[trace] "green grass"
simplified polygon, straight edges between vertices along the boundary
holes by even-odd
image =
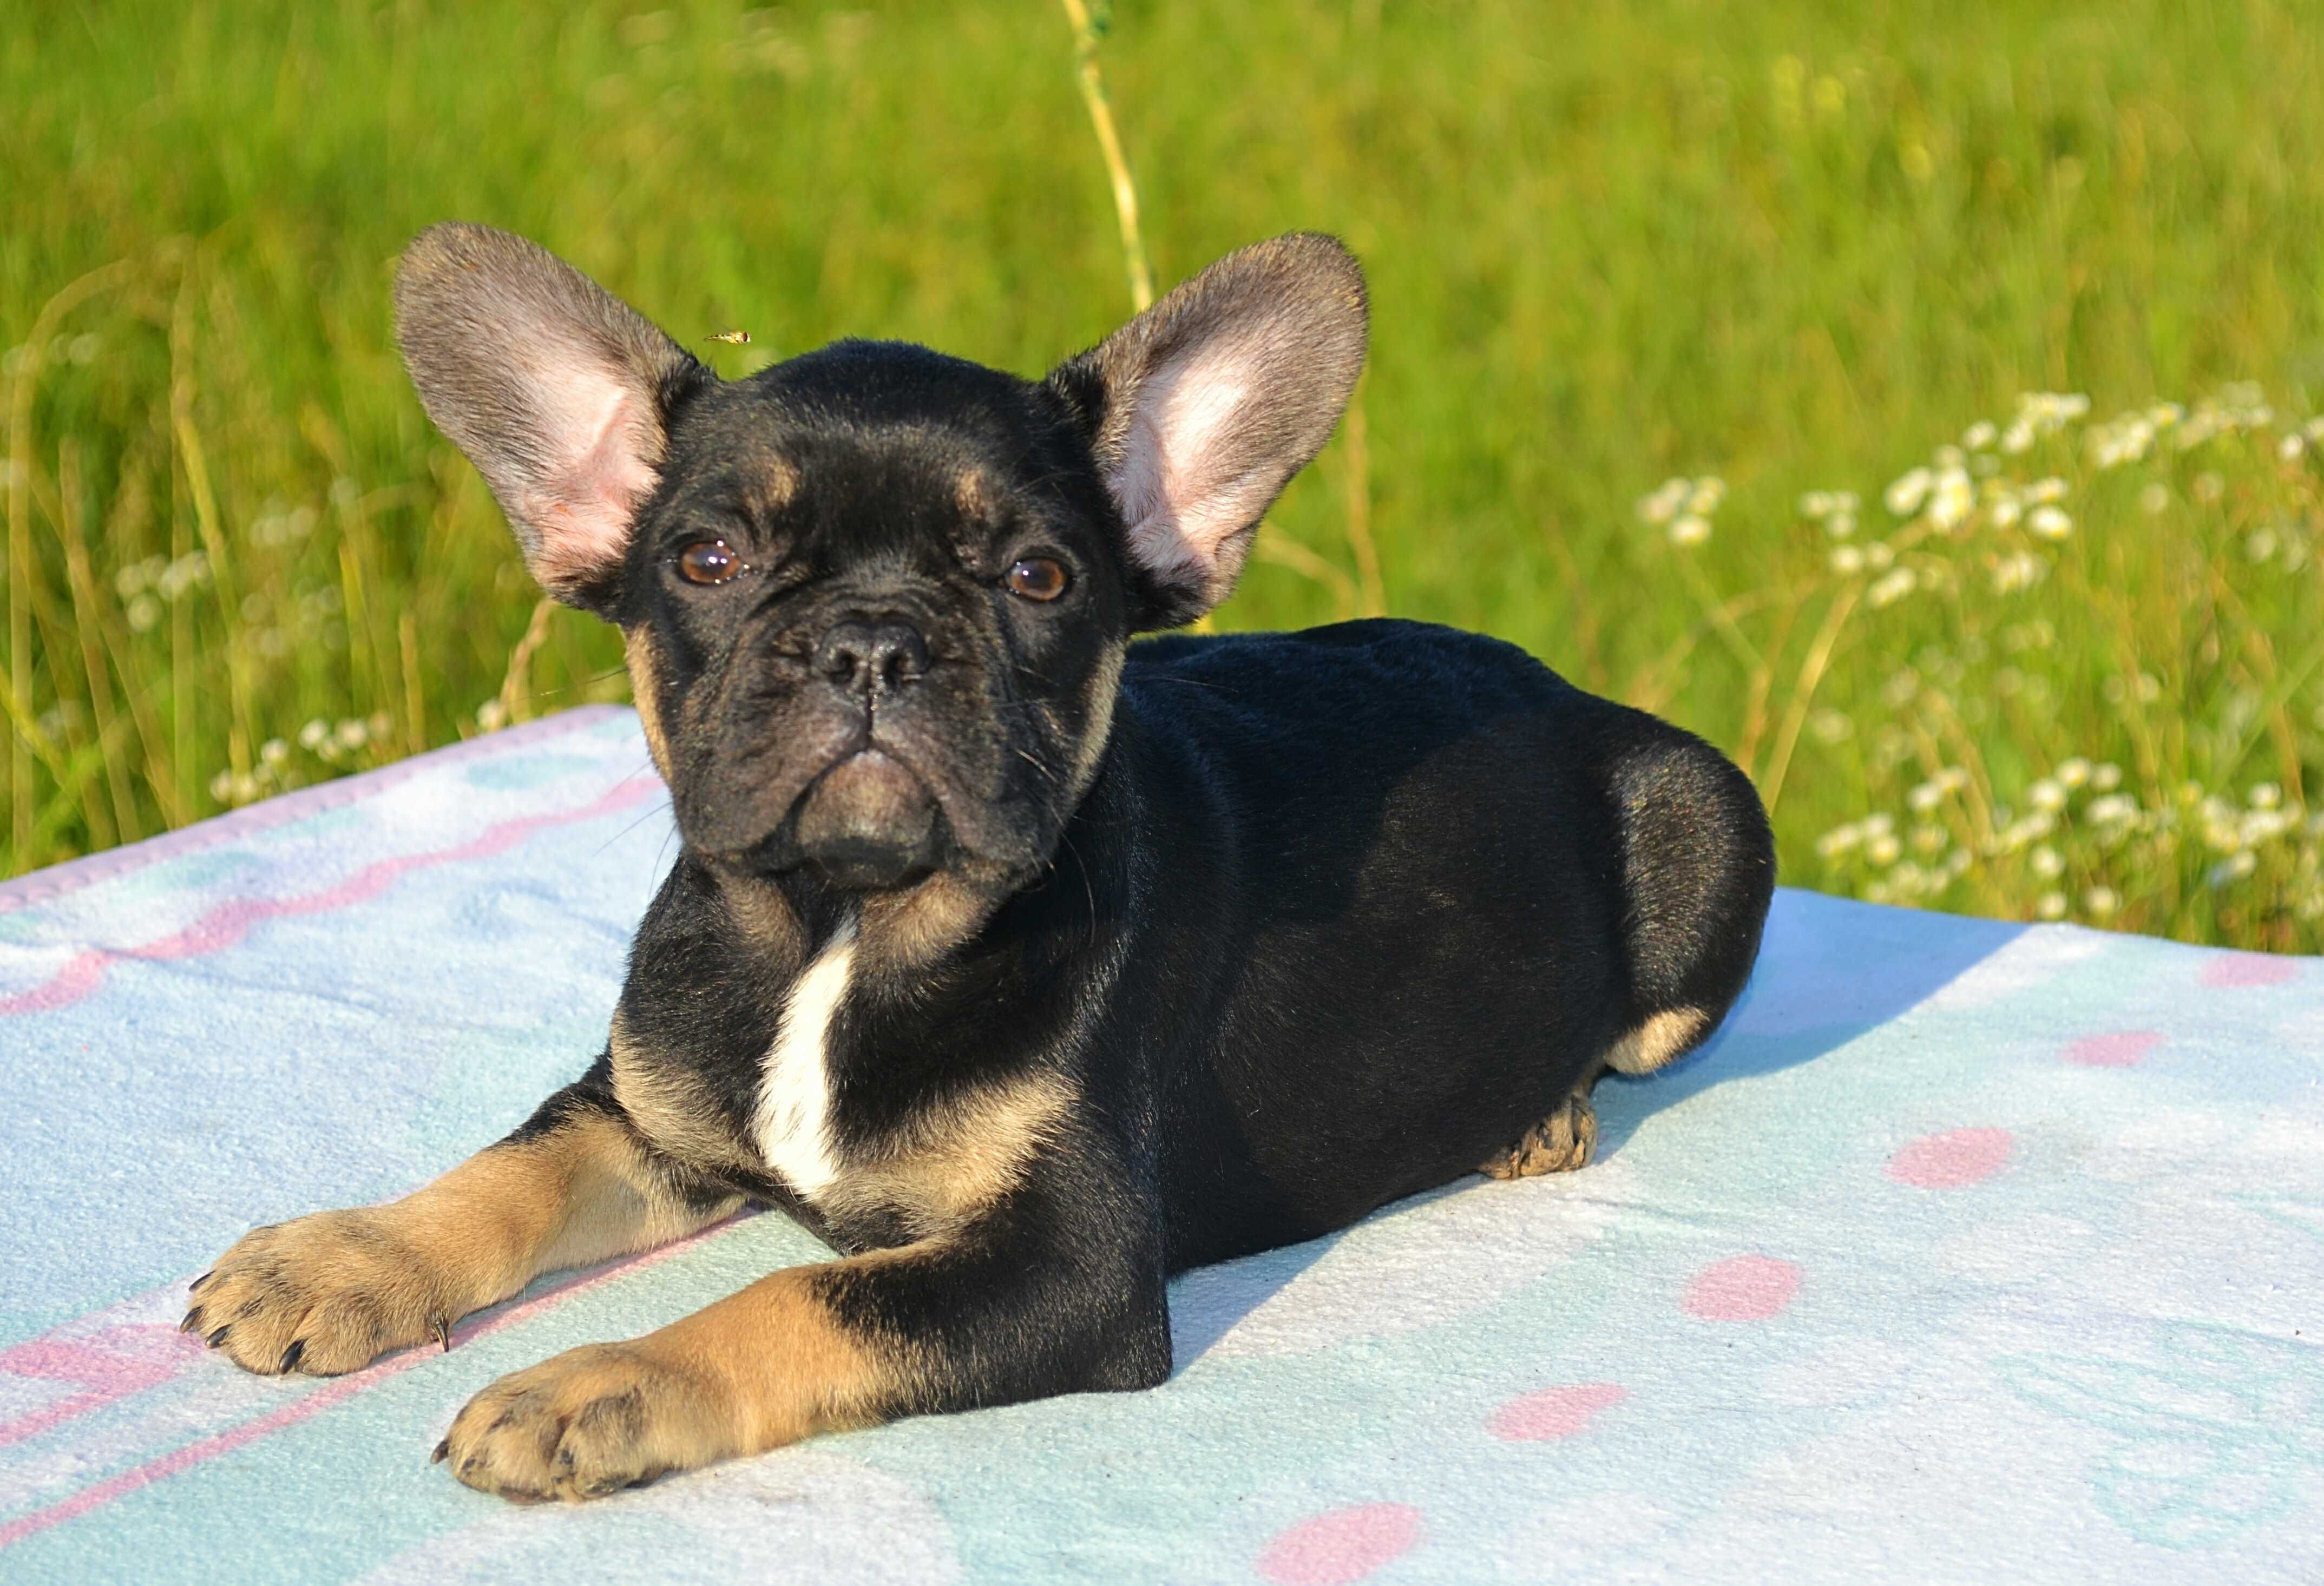
[[[1737,752],[1774,798],[1787,881],[2004,915],[2065,914],[2199,939],[2318,950],[2324,904],[2308,788],[2324,767],[2324,525],[2317,447],[2283,455],[2324,399],[2324,32],[2302,4],[1822,5],[1117,5],[1102,58],[1165,281],[1247,240],[1296,226],[1343,234],[1372,272],[1377,332],[1360,419],[1278,506],[1225,627],[1304,624],[1375,605],[1503,633],[1591,687],[1654,705]],[[1047,0],[752,12],[710,4],[650,10],[395,4],[35,6],[0,39],[0,338],[5,372],[11,755],[0,872],[27,869],[475,731],[485,721],[621,695],[616,636],[558,612],[511,676],[535,602],[486,492],[420,415],[388,344],[387,288],[396,249],[422,225],[456,216],[520,229],[577,262],[688,340],[742,326],[750,348],[701,347],[731,374],[846,333],[903,337],[1028,373],[1099,337],[1129,308],[1107,180],[1075,88],[1065,16]],[[1981,509],[1946,530],[1887,512],[1881,491],[1980,419],[2006,423],[2036,392],[2088,393],[2092,416],[1984,465],[1997,482],[2061,479],[2072,530],[2053,542]],[[2119,411],[2205,399],[2273,410],[2199,446],[2099,468],[2086,432]],[[1636,508],[1668,475],[1725,481],[1708,541],[1680,548]],[[1863,498],[1846,541],[1796,508],[1805,492]]]

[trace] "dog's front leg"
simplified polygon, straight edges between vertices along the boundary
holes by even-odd
[[[384,1351],[436,1338],[448,1344],[450,1325],[461,1316],[514,1294],[538,1274],[666,1242],[713,1222],[740,1203],[731,1194],[694,1189],[669,1163],[645,1146],[606,1087],[603,1060],[589,1076],[553,1096],[523,1128],[402,1199],[380,1206],[324,1212],[254,1230],[232,1247],[197,1285],[184,1326],[253,1372],[334,1374],[355,1370]]]
[[[466,1484],[521,1501],[594,1498],[673,1471],[766,1451],[824,1431],[865,1426],[906,1415],[965,1409],[1068,1392],[1149,1387],[1169,1375],[1170,1348],[1157,1225],[1135,1212],[1116,1183],[1079,1188],[1083,1204],[1020,1188],[963,1231],[835,1262],[779,1271],[712,1305],[634,1341],[578,1348],[494,1382],[463,1408],[437,1453]]]

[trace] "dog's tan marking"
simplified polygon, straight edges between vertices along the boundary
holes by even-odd
[[[997,493],[991,480],[980,469],[969,466],[957,473],[954,482],[954,503],[963,516],[973,520],[984,521],[991,514]]]
[[[1590,1081],[1583,1082],[1559,1110],[1530,1128],[1516,1144],[1480,1165],[1479,1171],[1489,1177],[1505,1180],[1579,1169],[1593,1159],[1598,1138],[1598,1125],[1589,1097]]]
[[[850,1157],[824,1203],[841,1215],[862,1215],[883,1210],[900,1214],[914,1238],[925,1239],[957,1231],[1019,1183],[1031,1157],[1053,1136],[1074,1099],[1071,1087],[1056,1076],[1042,1074],[922,1111],[902,1134],[875,1154]]]
[[[909,1400],[918,1372],[905,1344],[868,1337],[840,1321],[825,1297],[829,1284],[891,1262],[918,1259],[933,1247],[922,1246],[779,1272],[662,1329],[629,1342],[585,1346],[499,1379],[462,1409],[439,1451],[463,1483],[521,1501],[598,1497],[664,1473],[773,1449],[812,1434],[877,1424]]]
[[[1605,1065],[1628,1076],[1652,1074],[1691,1049],[1706,1032],[1711,1021],[1702,1011],[1692,1008],[1657,1012],[1617,1041],[1602,1055]]]
[[[752,466],[741,470],[741,492],[746,507],[762,518],[772,516],[794,500],[802,479],[798,468],[790,461],[770,452],[761,452],[748,459]]]
[[[293,1369],[328,1376],[355,1369],[386,1351],[447,1336],[453,1321],[515,1293],[538,1274],[669,1242],[729,1213],[735,1203],[701,1209],[680,1198],[621,1123],[603,1113],[579,1111],[543,1136],[487,1148],[410,1195],[383,1206],[326,1212],[252,1231],[225,1254],[197,1294],[187,1322],[242,1366],[264,1374]]]
[[[633,704],[638,712],[653,764],[666,783],[672,778],[672,764],[662,710],[658,654],[650,629],[641,625],[623,630],[625,643],[625,665],[632,681]]]
[[[972,862],[961,871],[943,870],[902,891],[871,894],[863,901],[859,927],[862,968],[888,975],[910,974],[927,969],[966,942],[988,919],[1007,889],[993,868]]]
[[[779,889],[758,877],[738,873],[721,865],[710,869],[721,899],[741,938],[758,952],[761,961],[758,967],[769,984],[782,985],[805,968],[808,936],[799,918]]]
[[[710,1170],[736,1167],[755,1171],[761,1165],[690,1070],[651,1055],[630,1034],[624,1012],[615,1010],[609,1045],[613,1094],[633,1124],[663,1154],[689,1166]]]

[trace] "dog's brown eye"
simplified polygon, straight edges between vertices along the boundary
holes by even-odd
[[[714,585],[726,581],[743,568],[740,558],[723,539],[694,543],[685,548],[678,558],[678,570],[687,580],[699,585]]]
[[[1068,581],[1065,568],[1057,561],[1046,558],[1029,558],[1017,560],[1009,569],[1004,582],[1010,592],[1028,599],[1045,603],[1056,600],[1065,593]]]

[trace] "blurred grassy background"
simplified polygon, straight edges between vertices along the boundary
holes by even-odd
[[[1600,7],[1122,0],[1102,56],[1165,283],[1244,241],[1297,226],[1344,235],[1372,272],[1376,346],[1354,422],[1277,509],[1225,627],[1296,625],[1379,607],[1505,634],[1588,686],[1656,707],[1737,752],[1775,800],[1786,880],[1866,895],[2317,951],[2324,898],[2307,788],[2324,774],[2324,506],[2310,419],[2324,401],[2324,32],[2305,3],[1670,1]],[[622,694],[618,636],[560,611],[526,636],[535,598],[483,485],[424,420],[391,350],[387,294],[394,253],[422,225],[456,216],[519,229],[576,262],[734,374],[846,333],[906,337],[1029,373],[1102,335],[1129,310],[1106,177],[1075,89],[1065,16],[1048,0],[764,9],[438,3],[32,4],[0,39],[0,394],[6,401],[9,775],[0,874],[50,862],[526,715]],[[1883,489],[1923,465],[1932,483],[1892,513]],[[2094,410],[2038,405],[2013,438],[2023,397],[2085,392]],[[2123,430],[2097,423],[2176,401]]]

